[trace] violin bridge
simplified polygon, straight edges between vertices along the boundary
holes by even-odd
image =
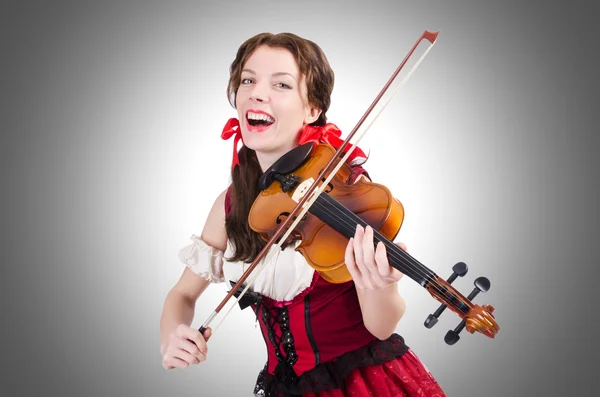
[[[297,203],[302,199],[310,187],[314,182],[314,178],[308,178],[298,185],[298,186],[294,191],[291,198]]]

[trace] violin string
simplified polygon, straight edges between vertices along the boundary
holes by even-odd
[[[397,249],[390,246],[392,249],[387,251],[389,257],[398,260],[404,259],[408,264],[409,269],[420,276],[425,275],[425,278],[429,280],[434,289],[435,289],[446,298],[451,299],[451,297],[446,293],[447,289],[436,281],[430,277],[435,276],[435,272],[428,276],[423,270],[419,269],[419,264],[408,254],[398,247]],[[347,230],[354,232],[356,223],[360,223],[363,227],[367,225],[367,223],[361,220],[359,222],[349,223],[339,217],[337,213],[329,211],[328,207],[316,201],[315,205],[320,209],[327,213],[328,215],[336,218],[347,227]],[[374,228],[374,239],[378,239],[385,243],[386,238],[379,233]],[[347,220],[350,217],[346,217]]]
[[[423,276],[424,275],[426,279],[430,280],[430,284],[442,295],[450,300],[449,292],[447,292],[447,288],[438,283],[435,279],[430,278],[436,274],[434,273],[428,275],[422,270],[417,262],[407,253],[398,247],[398,249],[393,248],[387,252],[389,257],[401,261],[403,258],[406,263],[407,261],[411,271],[415,270],[417,275]],[[347,227],[347,230],[354,232],[356,223],[360,223],[363,227],[367,225],[363,220],[357,217],[359,221],[354,220],[345,214],[340,217],[338,212],[330,211],[328,206],[324,205],[318,201],[315,201],[314,205],[330,216],[337,219],[342,224]],[[388,239],[383,236],[373,228],[374,234],[374,239],[378,239],[383,242]],[[346,222],[347,218],[350,222]],[[459,310],[464,311],[459,308]]]
[[[328,203],[324,203],[319,207],[330,216],[336,217],[344,226],[348,226],[350,227],[345,229],[352,235],[356,229],[356,224],[361,224],[364,228],[367,224],[364,220],[344,206],[344,205],[326,193],[319,196]],[[402,250],[399,252],[408,257],[407,261],[412,261],[412,263],[416,269],[421,271],[426,276],[426,278],[435,276],[436,274],[417,261],[416,258],[412,258],[409,254]],[[374,238],[378,239],[383,242],[389,242],[390,246],[395,246],[391,241],[381,234],[374,228]],[[345,216],[347,218],[341,218],[337,215]],[[344,221],[349,218],[350,223]],[[422,276],[423,274],[419,274],[417,275]],[[395,259],[399,259],[396,256]]]
[[[343,230],[342,235],[351,236],[355,233],[357,223],[364,227],[368,224],[333,198],[326,194],[321,194],[322,200],[328,201],[327,203],[317,200],[315,203],[315,208],[319,209],[326,215],[334,219]],[[425,271],[419,271],[419,263],[408,263],[407,269],[404,273],[410,276],[413,275],[417,278],[425,277],[427,279],[431,278],[434,274],[433,273],[429,274]],[[398,258],[391,247],[392,243],[390,241],[390,248],[388,248],[388,256],[394,259],[398,260]],[[378,239],[385,243],[386,239],[374,229],[374,239]],[[337,208],[335,207],[341,206],[341,208]],[[343,213],[348,211],[348,214]]]
[[[314,206],[316,206],[329,216],[336,218],[337,221],[345,227],[349,234],[353,235],[356,229],[356,224],[360,224],[364,227],[368,224],[356,215],[352,213],[353,217],[343,214],[346,218],[341,218],[338,212],[330,211],[329,207],[317,201]],[[415,271],[418,276],[425,276],[425,278],[429,278],[435,275],[432,271],[430,274],[420,269],[418,263],[412,260],[410,256],[402,250],[400,250],[406,258],[400,258],[395,255],[394,251],[389,252],[389,256],[396,260],[403,259],[409,262],[408,265],[410,269]],[[377,230],[373,229],[374,233],[374,238],[384,242],[388,239],[381,235]],[[346,221],[347,218],[349,222]]]

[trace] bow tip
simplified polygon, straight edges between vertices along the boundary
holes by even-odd
[[[438,36],[439,32],[439,30],[434,32],[426,30],[423,35],[423,37],[429,41],[430,41],[433,45],[436,40]]]

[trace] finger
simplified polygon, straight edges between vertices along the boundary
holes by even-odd
[[[184,351],[195,357],[200,361],[203,361],[206,357],[206,352],[201,349],[197,342],[187,339],[181,338],[177,345],[177,346]],[[185,359],[184,356],[180,358]]]
[[[203,357],[201,359],[197,356],[190,353],[187,350],[180,348],[179,349],[175,349],[173,353],[170,355],[173,357],[181,360],[188,364],[197,364],[204,360],[206,356],[198,354]]]
[[[193,329],[187,326],[178,326],[176,333],[177,335],[184,339],[188,339],[196,345],[200,352],[206,355],[207,351],[207,345],[204,338],[197,329]]]
[[[204,332],[203,335],[205,341],[209,341],[208,340],[212,335],[212,329],[209,327],[207,327]]]
[[[178,358],[170,356],[168,356],[164,358],[162,363],[164,368],[168,370],[170,369],[179,368],[183,369],[188,367],[189,365],[188,363]]]
[[[390,265],[389,266],[389,261],[385,245],[383,243],[379,243],[376,250],[376,257],[378,265],[379,271],[383,278],[388,280],[387,283],[390,281],[398,281],[402,277],[402,273]]]
[[[350,238],[345,251],[345,260],[346,266],[357,288],[364,289],[364,286],[360,272],[357,267],[354,258],[353,246],[354,242],[354,238]]]
[[[364,235],[364,231],[363,226],[357,225],[357,229],[355,235],[353,247],[354,251],[354,255],[355,261],[361,275],[363,281],[364,287],[369,289],[373,289],[373,284],[371,279],[369,270],[366,267],[364,261],[363,245]]]
[[[399,271],[400,270],[394,269],[395,270],[393,273],[393,278],[398,281],[399,280],[405,275]],[[403,251],[408,252],[406,244],[402,242],[399,242],[395,244],[403,250]]]
[[[365,266],[369,272],[373,285],[379,288],[383,287],[387,283],[383,279],[378,261],[375,257],[374,238],[374,232],[371,226],[367,225],[364,236],[363,243],[364,256]],[[378,259],[384,261],[385,265],[387,265],[387,257],[383,256],[385,257]]]
[[[378,242],[375,254],[375,258],[377,263],[377,268],[379,273],[382,277],[386,277],[390,275],[392,269],[389,263],[385,246],[382,242]]]
[[[165,355],[170,356],[174,356],[179,358],[189,363],[197,363],[203,361],[205,358],[205,354],[202,353],[195,343],[184,337],[179,336],[176,334],[171,335],[169,345],[166,350]],[[191,359],[179,352],[184,352],[188,354],[192,357],[195,359]]]

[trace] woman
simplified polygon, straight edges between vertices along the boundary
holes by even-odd
[[[353,280],[341,284],[327,283],[294,249],[299,242],[289,240],[283,250],[273,246],[263,260],[267,264],[251,288],[253,299],[250,303],[255,311],[265,340],[268,359],[257,380],[255,394],[273,396],[445,396],[438,384],[400,336],[393,333],[405,310],[405,303],[398,290],[401,273],[388,265],[384,244],[373,245],[373,229],[359,227],[347,245],[345,261]],[[264,246],[264,241],[249,228],[247,220],[250,208],[258,193],[258,179],[267,168],[288,151],[305,142],[325,142],[339,148],[340,132],[326,117],[335,76],[324,54],[315,43],[289,33],[277,34],[262,33],[248,39],[239,49],[231,66],[228,96],[239,117],[227,121],[222,133],[223,140],[235,137],[232,170],[232,183],[215,201],[200,237],[192,235],[192,242],[179,252],[180,260],[186,265],[181,278],[166,297],[161,322],[161,351],[165,369],[185,368],[190,364],[198,364],[206,359],[206,341],[210,336],[210,327],[203,335],[190,327],[196,301],[210,283],[236,282]],[[348,160],[354,172],[346,182],[353,183],[360,178],[368,178],[368,173],[358,164],[365,161],[364,154],[357,148]],[[239,139],[244,143],[237,151]]]

